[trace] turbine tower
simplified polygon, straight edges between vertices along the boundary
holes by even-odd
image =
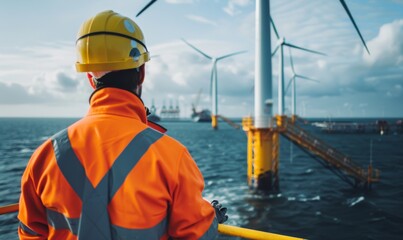
[[[291,85],[292,85],[291,94],[292,98],[291,103],[292,114],[292,118],[295,119],[297,115],[296,106],[297,106],[296,97],[296,79],[298,78],[316,82],[318,82],[320,81],[295,73],[295,69],[294,67],[293,60],[291,52],[291,50],[289,47],[290,62],[293,75],[292,76],[289,82],[285,92],[287,92],[290,86]]]
[[[213,57],[208,55],[188,42],[184,39],[181,40],[193,49],[208,59],[212,61],[212,68],[210,82],[210,93],[212,101],[212,112],[211,121],[213,129],[217,129],[218,125],[218,110],[217,103],[218,99],[217,88],[217,83],[218,79],[217,72],[217,65],[218,61],[222,60],[229,57],[243,53],[247,52],[245,51],[241,51],[235,52],[225,55],[218,57]]]
[[[278,90],[278,115],[281,116],[284,114],[284,61],[284,46],[286,46],[290,48],[293,48],[312,53],[326,56],[326,54],[317,51],[311,50],[294,45],[290,43],[286,42],[285,38],[280,36],[274,23],[273,19],[270,16],[270,21],[272,25],[275,34],[278,40],[277,45],[272,54],[273,57],[278,50],[279,50],[279,69]]]

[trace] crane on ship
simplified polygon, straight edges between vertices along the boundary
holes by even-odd
[[[195,102],[192,103],[192,110],[191,119],[195,122],[210,122],[211,120],[211,111],[207,109],[202,109],[201,111],[197,111],[197,109],[200,99],[202,91],[200,88],[196,97]]]

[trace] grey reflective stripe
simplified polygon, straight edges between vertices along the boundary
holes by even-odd
[[[19,227],[25,232],[31,235],[36,236],[41,236],[40,234],[35,232],[35,231],[32,230],[27,226],[21,222],[19,222]]]
[[[83,193],[88,190],[84,190],[85,187],[89,187],[92,188],[92,185],[86,176],[85,171],[81,163],[72,149],[70,141],[67,132],[67,128],[56,135],[52,137],[52,141],[57,163],[64,176],[78,196],[83,200]]]
[[[121,186],[129,173],[146,152],[150,146],[160,138],[162,137],[162,134],[150,128],[148,128],[143,131],[136,135],[136,136],[128,145],[123,152],[119,156],[103,179],[104,182],[109,181],[109,202]]]
[[[112,230],[112,239],[160,239],[164,234],[167,228],[167,216],[162,221],[153,227],[145,229],[130,229],[124,228],[114,225],[111,226]],[[54,229],[59,230],[63,229],[68,230],[75,235],[77,235],[78,231],[79,218],[69,218],[60,213],[50,209],[47,209],[48,222]],[[25,230],[26,226],[24,224],[23,227],[24,231],[28,232],[32,235],[36,235],[33,231],[28,228],[28,230]]]
[[[125,239],[129,240],[136,239],[143,240],[147,239],[148,240],[154,239],[156,240],[161,238],[165,233],[167,229],[168,222],[166,216],[162,221],[153,227],[146,229],[129,229],[120,227],[113,225],[112,228],[112,233],[113,239]]]
[[[70,141],[68,137],[67,128],[53,137],[53,145],[57,163],[62,173],[73,189],[82,200],[82,210],[78,226],[78,236],[83,239],[103,239],[107,240],[111,239],[110,224],[109,215],[107,209],[108,199],[108,189],[105,189],[105,185],[101,185],[98,191],[92,185],[86,176],[84,168],[72,149]],[[54,228],[58,229],[59,225]]]
[[[57,230],[64,229],[68,230],[74,234],[76,236],[78,232],[78,228],[79,218],[69,218],[58,212],[50,209],[46,209],[47,215],[48,224]]]
[[[207,240],[216,239],[216,238],[218,234],[218,222],[215,216],[214,219],[212,223],[209,228],[199,240]]]
[[[82,212],[78,224],[78,231],[74,233],[76,229],[68,228],[72,233],[83,239],[112,239],[111,228],[107,206],[115,194],[124,182],[129,173],[153,143],[163,136],[162,134],[149,128],[147,128],[135,136],[124,150],[115,161],[111,168],[105,175],[97,186],[94,188],[86,176],[84,168],[72,149],[66,129],[62,131],[53,137],[53,145],[57,163],[62,173],[73,189],[82,200]],[[66,229],[66,226],[70,226],[67,218],[54,215],[52,218],[55,229]]]

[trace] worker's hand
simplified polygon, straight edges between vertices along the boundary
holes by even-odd
[[[226,215],[227,209],[228,208],[222,207],[222,206],[217,200],[213,200],[211,203],[211,204],[214,208],[216,213],[216,217],[219,223],[223,223],[227,221],[228,220],[228,216]]]

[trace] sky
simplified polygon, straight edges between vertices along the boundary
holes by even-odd
[[[133,19],[142,29],[152,58],[146,65],[146,77],[143,87],[143,101],[148,108],[154,103],[159,111],[163,105],[179,105],[182,117],[190,117],[192,104],[196,104],[198,109],[211,108],[210,87],[211,62],[185,44],[181,38],[186,40],[210,56],[217,57],[238,51],[246,52],[218,62],[218,114],[228,117],[254,116],[254,108],[255,0],[159,0],[139,17],[134,17],[150,0],[115,1],[99,0],[78,1],[44,0],[38,1],[18,0],[13,1],[2,1],[0,11],[2,18],[0,22],[0,117],[83,117],[89,109],[88,99],[92,91],[84,74],[76,72],[74,66],[76,60],[75,43],[76,35],[82,22],[101,11],[112,10]],[[346,13],[338,0],[270,0],[271,15],[279,33],[288,42],[298,46],[325,53],[326,57],[293,49],[292,54],[296,73],[320,81],[316,82],[297,79],[297,115],[304,117],[403,117],[403,0],[345,0],[368,46],[370,54],[366,52]],[[272,59],[274,113],[277,113],[277,90],[279,61],[277,53]],[[289,49],[284,49],[285,86],[292,75],[289,57]],[[291,112],[290,89],[285,98],[286,114]],[[271,47],[275,48],[277,40],[272,31]]]

